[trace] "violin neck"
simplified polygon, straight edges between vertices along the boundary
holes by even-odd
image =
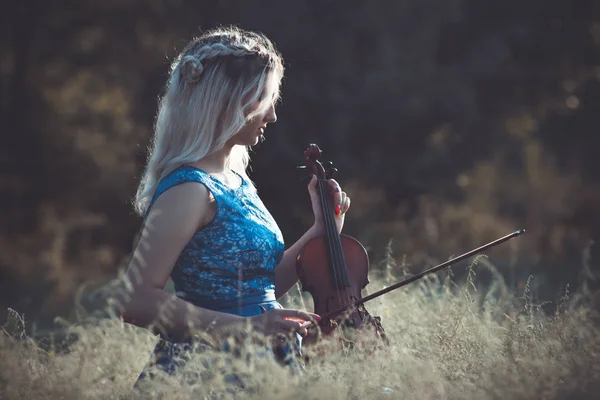
[[[345,260],[340,237],[335,220],[335,214],[330,197],[327,179],[318,179],[317,185],[321,204],[321,208],[324,221],[327,249],[329,256],[331,272],[337,289],[341,289],[350,286],[350,280]]]

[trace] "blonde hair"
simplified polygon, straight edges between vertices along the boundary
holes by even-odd
[[[207,32],[189,42],[172,64],[164,95],[160,101],[156,119],[153,140],[150,147],[146,167],[135,195],[135,209],[138,214],[145,215],[159,182],[170,173],[184,164],[196,162],[204,157],[221,149],[248,121],[271,106],[279,97],[279,85],[284,73],[283,60],[271,41],[262,34],[243,30],[236,27],[221,27]],[[232,150],[228,167],[248,179],[246,172],[249,160],[248,147],[236,145]],[[277,80],[276,93],[263,93],[270,74]],[[258,108],[251,107],[258,102]]]

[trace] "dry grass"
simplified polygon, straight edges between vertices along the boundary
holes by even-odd
[[[600,387],[600,332],[597,315],[586,294],[566,294],[555,305],[555,312],[543,314],[540,305],[535,304],[527,287],[517,296],[510,294],[499,275],[485,294],[476,290],[476,272],[480,268],[493,268],[485,257],[480,257],[469,268],[468,278],[464,284],[455,284],[448,278],[440,281],[437,276],[430,276],[410,286],[391,293],[368,304],[371,314],[381,315],[391,341],[390,348],[369,355],[360,350],[311,363],[306,374],[293,376],[273,362],[262,359],[252,359],[246,363],[235,361],[227,367],[223,355],[205,353],[195,355],[186,372],[202,372],[202,381],[190,382],[167,378],[152,382],[146,395],[136,393],[131,389],[156,342],[156,338],[144,329],[125,324],[115,318],[97,318],[90,316],[79,323],[65,326],[65,331],[79,338],[68,345],[41,343],[25,336],[22,329],[23,322],[17,312],[11,314],[0,336],[2,367],[0,371],[0,399],[97,399],[160,398],[178,399],[231,398],[235,391],[223,383],[224,371],[237,370],[250,389],[237,395],[243,398],[366,399],[382,398],[423,399],[520,399],[593,398]],[[213,364],[212,373],[208,373],[201,362],[210,358]],[[374,282],[369,285],[371,293],[386,282]],[[290,304],[301,299],[290,298]]]

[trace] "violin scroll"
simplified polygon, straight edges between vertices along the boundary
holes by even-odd
[[[306,161],[306,165],[298,168],[308,169],[309,170],[320,179],[334,179],[338,171],[337,168],[332,167],[334,166],[332,161],[321,162],[320,160],[323,154],[322,150],[315,144],[310,144],[304,153]]]
[[[333,162],[329,161],[328,161],[323,164],[326,172],[326,178],[329,179],[335,179],[336,175],[338,171],[337,168],[333,167]]]
[[[316,144],[310,144],[308,148],[304,151],[305,158],[306,168],[320,179],[326,179],[327,174],[324,167],[319,160],[322,156],[323,153],[320,149]]]

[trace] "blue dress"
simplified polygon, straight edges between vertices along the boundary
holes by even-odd
[[[187,182],[202,183],[210,192],[216,201],[216,215],[212,221],[198,230],[183,249],[174,266],[171,276],[177,296],[199,307],[242,316],[254,316],[275,308],[283,308],[275,299],[274,270],[283,257],[284,243],[281,231],[259,197],[254,186],[239,175],[243,183],[237,188],[231,188],[209,174],[195,167],[182,166],[161,180],[148,209],[152,206],[158,197],[172,187]],[[155,366],[167,373],[174,374],[185,358],[185,353],[191,350],[191,339],[175,340],[161,336],[148,363],[140,375],[136,384],[146,377],[148,368]],[[287,349],[287,353],[298,353],[301,339],[297,334],[297,342]]]

